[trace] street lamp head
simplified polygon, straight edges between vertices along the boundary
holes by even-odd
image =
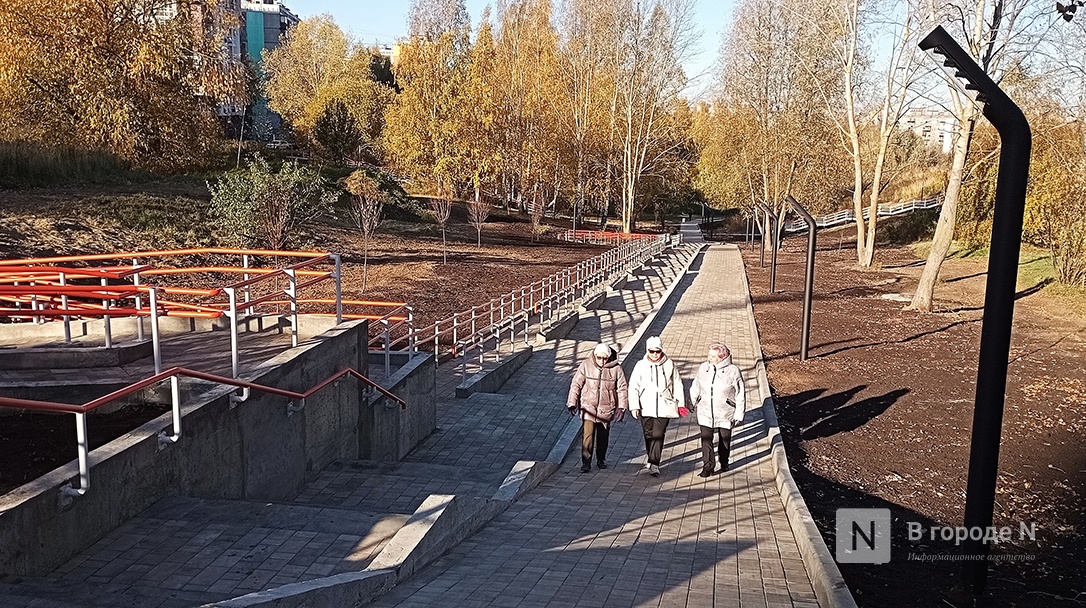
[[[938,26],[918,44],[921,49],[943,57],[940,67],[944,70],[951,85],[968,98],[980,104],[987,104],[994,95],[1001,94],[999,87],[992,80],[968,54],[941,26]]]

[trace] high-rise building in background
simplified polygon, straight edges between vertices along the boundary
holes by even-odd
[[[298,24],[300,19],[279,0],[241,0],[240,54],[242,58],[248,61],[260,76],[263,51],[277,49],[289,29]],[[282,119],[278,114],[268,109],[268,99],[259,94],[250,103],[245,129],[249,131],[251,139],[269,140],[281,137]]]

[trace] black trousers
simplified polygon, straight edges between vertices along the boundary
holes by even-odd
[[[597,458],[597,462],[605,462],[609,439],[609,430],[604,423],[599,423],[586,419],[583,420],[582,437],[582,465],[590,465],[592,460],[594,443],[598,451]]]
[[[714,434],[718,439],[718,452],[722,470],[727,470],[729,463],[730,443],[731,439],[732,429],[728,428],[713,428],[699,425],[702,451],[703,467],[703,471],[710,473],[714,471],[715,467],[715,461],[713,447]]]
[[[646,446],[647,460],[649,464],[659,465],[661,459],[664,441],[665,432],[670,420],[669,418],[658,418],[642,416],[641,421]]]

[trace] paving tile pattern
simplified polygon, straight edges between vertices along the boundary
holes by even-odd
[[[516,460],[545,458],[568,419],[563,406],[573,369],[601,337],[617,344],[630,337],[695,250],[685,247],[639,271],[626,289],[609,298],[599,310],[585,313],[568,338],[537,347],[532,358],[499,394],[477,394],[468,399],[454,398],[454,389],[461,379],[460,361],[449,361],[438,368],[439,429],[401,463],[383,463],[363,461],[337,462],[326,469],[289,504],[171,498],[164,500],[123,525],[44,579],[0,582],[0,604],[6,608],[73,606],[144,606],[158,608],[193,606],[281,585],[364,568],[420,503],[432,493],[491,496]],[[275,354],[278,336],[267,336],[266,341],[250,340],[246,346]]]
[[[680,606],[813,607],[818,605],[775,485],[759,390],[753,372],[758,353],[754,352],[740,257],[735,247],[714,246],[695,262],[677,290],[680,298],[662,309],[649,332],[658,333],[686,379],[692,375],[711,340],[725,340],[746,377],[750,411],[734,435],[731,471],[704,480],[695,475],[700,469],[700,446],[693,416],[669,426],[660,478],[639,473],[644,461],[644,444],[637,423],[621,423],[612,431],[611,469],[581,474],[577,454],[567,458],[560,471],[454,550],[379,600],[374,606]]]

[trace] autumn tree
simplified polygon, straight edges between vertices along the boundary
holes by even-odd
[[[366,290],[368,275],[368,247],[370,239],[382,221],[383,205],[383,194],[380,189],[378,182],[364,170],[356,170],[344,179],[343,184],[348,193],[352,194],[350,213],[352,219],[357,229],[362,233],[363,241],[363,282],[361,292]]]
[[[1043,58],[1035,52],[1049,32],[1050,17],[1047,6],[1022,0],[951,0],[937,5],[929,0],[924,6],[925,29],[941,23],[988,75],[999,85],[1009,68],[1030,63]],[[974,131],[981,116],[980,106],[972,96],[960,91],[955,83],[946,87],[956,127],[946,188],[932,244],[909,308],[926,312],[932,311],[934,290],[941,267],[950,249],[957,221],[958,206]]]
[[[208,155],[216,152],[220,130],[216,114],[219,105],[245,103],[245,71],[223,42],[238,26],[237,16],[221,0],[102,0],[94,3],[77,0],[7,0],[0,5],[0,125],[0,139],[28,140],[54,146],[60,141],[77,147],[106,149],[139,166],[158,169],[177,169],[205,162]]]
[[[700,153],[697,163],[697,183],[716,207],[739,205],[755,218],[755,206],[761,203],[783,215],[785,196],[791,193],[814,213],[833,210],[841,196],[845,168],[836,131],[814,78],[831,64],[829,49],[805,43],[815,35],[814,24],[803,12],[804,6],[795,0],[771,0],[770,11],[762,2],[744,1],[736,6],[734,23],[722,42],[717,99],[694,114],[695,137]],[[766,226],[762,234],[774,234]]]
[[[468,218],[469,223],[477,232],[477,247],[481,247],[481,231],[491,211],[491,203],[487,198],[483,197],[479,199],[470,201],[467,206]]]
[[[329,15],[320,15],[302,21],[288,32],[282,45],[264,55],[262,67],[267,77],[266,87],[270,108],[280,114],[302,135],[318,141],[316,130],[318,121],[322,121],[321,137],[339,141],[357,138],[371,160],[380,157],[379,137],[383,129],[385,110],[395,94],[391,87],[375,78],[380,75],[381,62],[374,62],[372,51],[351,41]]]
[[[442,237],[443,257],[443,264],[447,264],[447,253],[446,232],[447,224],[451,216],[452,202],[450,199],[439,195],[439,197],[430,199],[429,204],[431,214],[439,225]]]
[[[459,8],[450,12],[456,19],[439,21],[444,25],[414,29],[411,39],[402,45],[400,58],[394,70],[400,93],[386,111],[387,126],[384,137],[393,165],[402,173],[431,189],[444,182],[454,181],[461,173],[464,151],[457,138],[460,104],[468,61],[469,26],[462,2],[439,0],[416,0],[412,5],[412,14],[444,14],[446,4]]]
[[[633,5],[620,21],[623,26],[623,58],[616,73],[618,140],[621,146],[622,204],[622,231],[631,232],[636,220],[639,182],[644,176],[653,171],[675,151],[675,146],[685,138],[679,133],[671,111],[685,83],[681,63],[688,54],[692,40],[692,9],[688,0],[659,0],[651,3]]]

